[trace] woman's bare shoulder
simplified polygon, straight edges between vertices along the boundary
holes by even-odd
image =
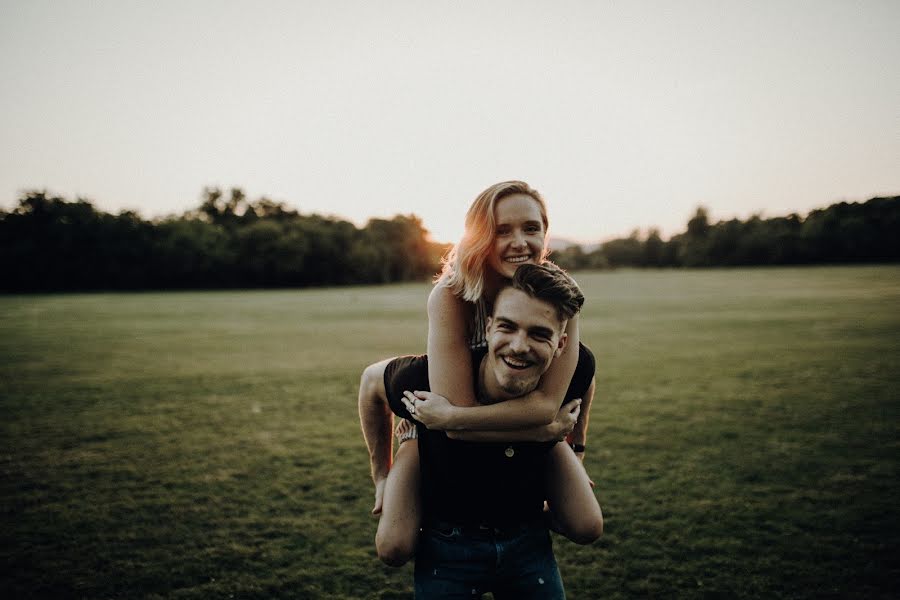
[[[429,307],[435,305],[444,308],[448,308],[452,306],[460,306],[468,304],[453,293],[449,286],[443,281],[438,281],[433,287],[429,295],[428,302]]]
[[[454,294],[448,285],[439,280],[433,287],[429,295],[427,306],[429,317],[435,317],[439,316],[445,318],[449,316],[453,316],[457,318],[465,318],[470,317],[473,312],[473,305]]]

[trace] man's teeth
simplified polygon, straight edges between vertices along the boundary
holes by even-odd
[[[510,357],[504,357],[504,361],[510,366],[516,368],[524,368],[530,365],[528,362]]]
[[[525,262],[531,258],[531,256],[529,255],[524,255],[526,256],[509,257],[504,260],[507,262],[514,263],[518,263]]]

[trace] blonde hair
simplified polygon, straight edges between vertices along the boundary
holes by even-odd
[[[543,262],[548,252],[547,236],[548,224],[546,205],[542,195],[523,181],[505,181],[491,186],[482,192],[468,209],[465,220],[465,230],[459,243],[452,247],[442,260],[442,271],[438,278],[438,282],[444,282],[455,295],[470,302],[478,302],[484,291],[486,270],[488,259],[493,249],[496,234],[495,211],[496,205],[501,199],[516,194],[523,194],[532,198],[538,203],[544,230],[544,248],[539,262]]]

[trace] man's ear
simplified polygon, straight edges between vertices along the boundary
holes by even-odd
[[[554,353],[554,358],[560,356],[567,344],[568,340],[568,334],[564,332],[560,336],[558,342],[557,347]]]
[[[485,337],[487,338],[489,335],[490,330],[493,319],[493,318],[489,316],[486,321],[485,330]]]

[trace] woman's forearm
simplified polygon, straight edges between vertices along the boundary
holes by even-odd
[[[582,401],[577,399],[568,402],[559,409],[551,423],[545,425],[533,427],[526,427],[510,430],[496,430],[474,431],[459,430],[447,432],[448,438],[479,442],[510,442],[529,441],[533,442],[562,441],[575,428],[581,414]]]
[[[455,407],[447,425],[447,430],[486,431],[494,430],[505,431],[546,426],[552,423],[559,409],[559,403],[537,390],[525,396],[497,403],[472,407]]]

